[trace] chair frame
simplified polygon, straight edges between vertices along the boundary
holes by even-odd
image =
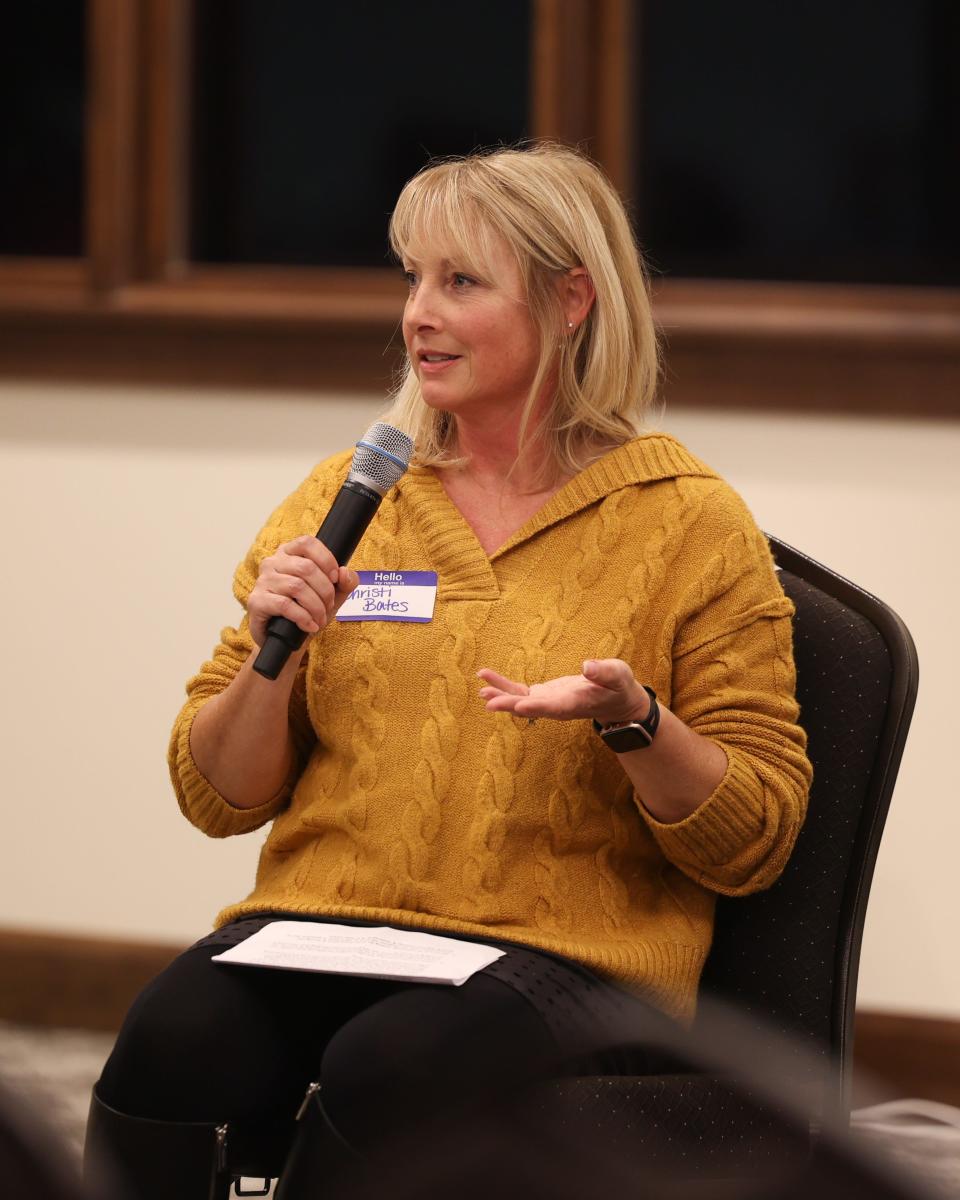
[[[879,598],[777,538],[766,535],[777,565],[816,587],[867,619],[882,635],[890,657],[891,679],[887,704],[863,811],[857,830],[852,860],[859,865],[847,878],[840,908],[831,1020],[830,1053],[840,1077],[841,1093],[839,1100],[840,1114],[848,1114],[854,1035],[854,1022],[860,957],[867,904],[880,843],[916,701],[919,679],[919,664],[914,640],[901,618]]]

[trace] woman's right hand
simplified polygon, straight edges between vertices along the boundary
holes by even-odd
[[[275,553],[261,561],[258,579],[248,599],[247,608],[251,636],[258,647],[265,643],[267,622],[274,616],[286,617],[309,635],[319,632],[330,621],[359,582],[357,573],[346,567],[340,567],[327,547],[314,536],[303,535],[277,548]]]

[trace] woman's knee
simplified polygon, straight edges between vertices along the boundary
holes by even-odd
[[[488,977],[476,977],[461,988],[421,985],[399,992],[359,1013],[336,1033],[325,1048],[320,1074],[323,1104],[332,1122],[346,1139],[360,1149],[368,1147],[371,1134],[400,1129],[406,1120],[424,1121],[497,1089],[528,1079],[545,1070],[556,1054],[553,1041],[533,1007],[506,984]]]
[[[212,949],[187,950],[141,992],[127,1015],[97,1088],[102,1101],[124,1113],[162,1120],[217,1120],[263,1103],[256,1090],[268,1093],[278,1087],[299,1090],[300,1073],[293,1083],[283,1077],[289,1073],[288,1055],[276,1032],[283,1020],[272,1018],[269,1005],[247,977],[209,962]]]

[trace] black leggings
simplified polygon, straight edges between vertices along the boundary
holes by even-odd
[[[324,1107],[339,1132],[360,1151],[374,1132],[401,1131],[405,1117],[420,1120],[447,1111],[485,1086],[523,1080],[544,1072],[558,1057],[557,1041],[531,1002],[504,981],[479,972],[460,987],[388,982],[363,978],[210,963],[221,946],[199,945],[183,953],[141,993],[128,1014],[96,1090],[104,1103],[128,1115],[177,1122],[233,1122],[251,1126],[292,1122],[309,1083],[320,1081]]]

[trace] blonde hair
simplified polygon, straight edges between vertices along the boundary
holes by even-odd
[[[549,379],[557,379],[552,408],[540,435],[546,440],[542,479],[578,471],[610,448],[636,436],[655,397],[659,371],[657,340],[642,260],[620,198],[599,167],[571,148],[543,141],[521,148],[504,148],[430,163],[407,182],[400,195],[389,225],[390,245],[398,258],[418,247],[439,248],[470,266],[488,262],[492,241],[502,238],[518,262],[530,315],[539,333],[540,361],[521,419],[522,449],[536,399]],[[457,463],[455,419],[424,404],[415,372],[407,360],[386,419],[404,429],[415,440],[417,463],[445,467]],[[577,266],[586,269],[597,295],[589,314],[569,336],[556,279]]]

